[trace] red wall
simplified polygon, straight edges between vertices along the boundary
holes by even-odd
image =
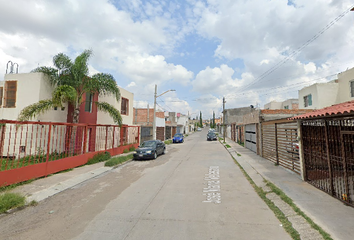
[[[85,112],[85,102],[83,102],[80,106],[79,123],[96,124],[97,122],[97,105],[93,103],[92,106],[92,112]],[[67,122],[69,123],[73,123],[73,115],[74,107],[71,105],[69,105],[68,110]],[[94,94],[93,98],[93,102],[99,101],[98,100],[98,94]],[[84,101],[86,98],[86,94],[84,94],[82,98]]]

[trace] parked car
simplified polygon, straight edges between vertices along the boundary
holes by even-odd
[[[208,130],[208,133],[213,132],[215,133],[215,129],[212,128]]]
[[[197,131],[201,131],[201,128],[199,127],[198,126]]]
[[[207,135],[207,141],[212,141],[217,140],[217,137],[215,133],[213,132],[209,132]]]
[[[162,141],[158,140],[148,140],[150,141],[145,141],[137,148],[135,153],[133,155],[134,160],[143,159],[156,159],[158,155],[163,154],[165,153],[165,149],[166,149],[165,145]]]
[[[184,138],[183,134],[179,133],[176,133],[173,137],[173,143],[183,143],[184,142]]]

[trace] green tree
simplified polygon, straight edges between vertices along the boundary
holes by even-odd
[[[200,110],[200,115],[199,124],[201,128],[203,127],[202,114]]]
[[[73,123],[79,123],[80,106],[85,103],[84,94],[97,94],[102,96],[107,95],[114,95],[117,101],[120,101],[120,92],[116,82],[112,75],[103,73],[99,73],[89,76],[88,61],[92,54],[92,50],[85,50],[72,61],[67,55],[60,53],[53,57],[53,61],[55,68],[42,66],[31,71],[34,72],[41,72],[48,76],[48,79],[53,87],[54,88],[51,99],[42,100],[26,107],[20,112],[18,119],[21,121],[31,120],[30,119],[55,107],[61,107],[67,103],[73,106],[74,110],[72,117]],[[113,106],[106,102],[94,102],[97,106],[98,110],[108,113],[113,119],[116,124],[121,125],[122,123],[122,119],[118,110]]]

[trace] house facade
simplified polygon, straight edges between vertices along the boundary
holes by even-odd
[[[153,121],[154,109],[152,108],[146,107],[148,108],[134,108],[133,111],[133,124],[141,126],[141,137],[140,135],[141,142],[148,140],[152,140],[153,138]],[[164,112],[156,112],[156,139],[163,141],[165,140],[165,119]]]
[[[298,109],[299,105],[299,100],[297,99],[288,99],[282,102],[272,101],[264,105],[264,109]]]
[[[317,83],[299,90],[299,108],[306,109],[321,109],[332,105],[354,100],[354,67],[343,72],[338,74],[337,79],[326,83]]]
[[[50,84],[45,74],[41,73],[22,73],[20,74],[5,74],[4,81],[0,81],[0,119],[13,120],[17,120],[22,109],[41,100],[50,99],[52,95],[53,88]],[[97,111],[94,101],[105,101],[116,107],[122,115],[123,125],[133,125],[133,108],[134,94],[124,89],[119,87],[121,95],[121,99],[118,103],[113,95],[107,96],[99,96],[95,95],[89,96],[84,95],[85,103],[80,106],[80,114],[79,123],[102,124],[114,124],[112,118],[106,113]],[[33,121],[50,122],[70,122],[73,109],[66,104],[62,107],[57,107],[37,116]]]

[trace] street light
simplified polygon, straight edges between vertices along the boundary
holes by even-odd
[[[156,140],[156,98],[161,96],[168,92],[172,91],[176,91],[171,89],[166,91],[159,95],[157,95],[157,86],[155,83],[154,103],[154,107],[153,120],[153,140]]]

